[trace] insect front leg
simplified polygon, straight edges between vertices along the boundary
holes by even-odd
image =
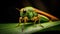
[[[27,23],[28,17],[24,17],[23,21],[24,19],[24,23]]]
[[[19,17],[19,22],[17,26],[18,27],[19,27],[22,21],[22,17]]]

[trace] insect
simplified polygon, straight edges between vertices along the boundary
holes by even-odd
[[[18,11],[20,11],[19,24],[17,26],[20,26],[21,23],[23,22],[25,26],[25,23],[27,23],[29,20],[34,21],[33,23],[34,23],[34,27],[37,21],[37,20],[41,27],[45,27],[41,25],[40,22],[45,20],[45,21],[58,20],[59,19],[49,14],[42,11],[39,11],[39,10],[32,7],[25,7],[21,9],[16,8]],[[50,19],[48,18],[47,17],[50,17]],[[43,15],[45,15],[44,17]],[[46,16],[48,16],[46,17]],[[50,20],[50,19],[52,19]]]
[[[39,14],[35,12],[33,12],[35,11],[31,9],[25,10],[27,9],[23,8],[20,10],[20,14],[21,18],[20,16],[19,21],[18,27],[19,25],[22,21],[25,23],[27,23],[28,20],[34,21],[33,24],[34,22],[34,26],[37,21],[38,21],[40,25],[40,26],[44,27],[40,24],[40,14]]]

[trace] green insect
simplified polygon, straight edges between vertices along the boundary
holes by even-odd
[[[24,7],[26,8],[22,8],[20,11],[20,14],[19,23],[18,25],[19,27],[21,22],[27,23],[29,20],[34,21],[33,24],[34,22],[34,26],[38,20],[38,22],[42,28],[43,26],[39,23],[43,21],[46,22],[44,21],[49,21],[49,19],[45,16],[39,14],[35,12],[34,11],[33,7]]]

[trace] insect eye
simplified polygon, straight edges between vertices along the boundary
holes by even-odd
[[[26,13],[26,11],[23,11],[23,13]]]

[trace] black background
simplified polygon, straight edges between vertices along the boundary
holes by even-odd
[[[0,6],[2,10],[0,10],[0,23],[18,23],[18,18],[19,18],[19,11],[16,10],[16,8],[22,8],[28,5],[32,5],[33,7],[35,7],[39,9],[38,7],[35,6],[38,6],[38,5],[35,5],[36,3],[33,3],[32,0],[8,0],[7,2],[6,0],[2,0],[2,2],[1,2],[1,6]],[[58,0],[46,0],[44,1],[44,0],[40,0],[39,2],[42,2],[47,9],[46,10],[48,10],[49,12],[47,12],[57,17],[60,18],[60,16],[59,16],[60,12],[59,12],[59,1]],[[25,3],[25,1],[28,1],[28,3],[30,3],[30,4]],[[38,4],[38,1],[37,0],[33,0],[33,1],[37,1]],[[39,5],[40,5],[40,4]]]

